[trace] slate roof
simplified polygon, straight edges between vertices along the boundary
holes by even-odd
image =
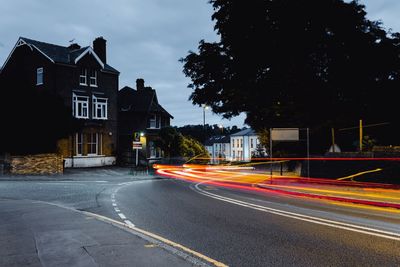
[[[79,49],[72,50],[67,47],[43,42],[23,37],[18,38],[22,40],[28,44],[34,46],[47,56],[57,63],[71,64],[75,65],[74,60],[86,50],[90,46],[83,47]],[[108,64],[104,64],[104,69],[111,72],[120,73]]]
[[[205,145],[207,146],[211,146],[216,143],[230,143],[230,137],[228,136],[213,136],[211,137],[205,141]]]
[[[243,130],[236,133],[229,135],[232,136],[256,136],[257,134],[253,129],[249,128],[244,130]]]
[[[173,116],[162,107],[158,102],[156,92],[155,90],[148,87],[142,90],[136,90],[130,87],[125,86],[118,92],[118,96],[120,109],[122,111],[145,112],[145,113],[150,112],[159,112],[164,113],[173,119]]]

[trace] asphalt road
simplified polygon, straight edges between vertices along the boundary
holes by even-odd
[[[103,175],[78,175],[69,180],[27,181],[0,181],[0,198],[23,199],[30,199],[56,203],[79,209],[93,212],[122,221],[121,214],[137,227],[155,233],[226,264],[232,266],[400,266],[400,242],[395,234],[400,234],[400,214],[367,209],[334,205],[316,200],[300,199],[277,195],[269,195],[188,183],[171,179],[152,179],[136,180],[131,177],[108,173]]]

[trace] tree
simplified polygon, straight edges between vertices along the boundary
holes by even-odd
[[[160,139],[156,141],[156,145],[161,148],[164,152],[166,157],[185,157],[190,158],[195,156],[202,155],[206,156],[208,154],[207,151],[201,143],[195,139],[189,136],[185,136],[180,133],[173,127],[165,127],[160,130],[159,135]]]
[[[160,130],[159,137],[161,138],[156,141],[156,146],[160,147],[164,152],[165,153],[165,157],[173,157],[180,156],[180,145],[182,141],[183,136],[179,133],[178,133],[174,127],[165,127]]]
[[[246,123],[258,131],[272,127],[311,127],[314,133],[329,133],[330,127],[341,127],[353,124],[361,118],[377,122],[398,120],[391,110],[396,103],[395,90],[399,86],[400,74],[399,53],[400,33],[389,34],[383,29],[380,23],[366,19],[365,7],[356,1],[347,3],[341,0],[313,0],[309,1],[281,0],[228,1],[218,0],[210,0],[215,12],[211,18],[216,22],[215,29],[220,37],[220,41],[211,43],[201,40],[198,47],[198,52],[190,52],[186,57],[181,59],[184,74],[192,80],[189,86],[193,91],[189,99],[193,104],[210,106],[214,112],[228,119],[243,112],[247,114]],[[321,145],[314,141],[313,145]]]
[[[180,127],[176,127],[176,130],[182,134],[182,135],[191,137],[197,140],[202,143],[204,143],[209,137],[219,135],[229,135],[237,132],[241,130],[236,126],[235,125],[231,127],[224,127],[223,130],[217,125],[216,124],[212,125],[206,124],[204,128],[203,125],[187,125]]]
[[[204,146],[198,141],[190,137],[187,137],[183,136],[182,141],[180,145],[180,152],[181,156],[188,158],[192,158],[196,156],[208,157],[208,153]]]

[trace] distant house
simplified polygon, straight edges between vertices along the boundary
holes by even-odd
[[[68,138],[59,141],[58,147],[65,160],[65,167],[85,167],[111,165],[116,162],[117,120],[117,99],[119,72],[107,64],[106,49],[106,40],[102,37],[96,38],[93,42],[93,46],[82,47],[75,43],[68,46],[62,46],[20,37],[5,62],[2,69],[2,79],[11,85],[13,81],[23,81],[26,86],[31,86],[40,90],[51,90],[62,97],[66,106],[71,108],[75,118],[82,121],[83,125],[82,131],[74,134]]]
[[[260,142],[259,138],[256,133],[253,129],[246,129],[241,131],[234,134],[230,135],[230,143],[231,147],[230,158],[233,161],[251,161],[252,156],[257,150],[258,145],[259,146]]]
[[[219,163],[222,161],[230,160],[230,136],[214,136],[205,141],[205,147],[209,153],[212,163]]]
[[[150,87],[145,87],[143,79],[136,79],[136,90],[127,86],[123,87],[118,93],[118,123],[119,135],[118,137],[119,159],[122,164],[127,163],[134,163],[136,156],[132,148],[132,142],[140,142],[142,147],[139,158],[146,161],[151,160],[160,159],[163,153],[156,145],[156,141],[159,137],[159,133],[160,129],[170,125],[170,121],[174,117],[169,113],[159,104],[156,91]]]

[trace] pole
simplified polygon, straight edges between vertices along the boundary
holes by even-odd
[[[310,177],[310,156],[309,141],[309,128],[307,128],[307,169],[308,177]]]
[[[270,137],[269,135],[270,143],[270,174],[271,184],[272,182],[272,128],[270,128]]]
[[[138,153],[139,149],[136,149],[136,168],[138,165]]]
[[[335,137],[334,128],[331,128],[332,140],[332,151],[335,152]]]
[[[203,107],[203,129],[205,132],[205,107]]]
[[[360,152],[362,152],[362,120],[360,120]]]

